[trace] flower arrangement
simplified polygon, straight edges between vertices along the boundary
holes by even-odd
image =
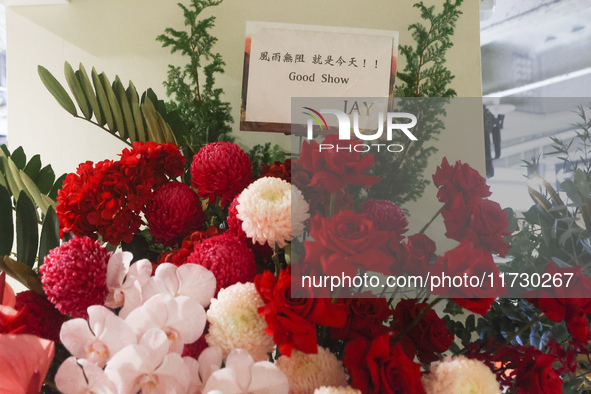
[[[2,337],[23,342],[29,358],[36,354],[22,380],[39,387],[44,382],[67,394],[85,391],[123,393],[175,391],[179,393],[240,392],[343,392],[384,393],[497,392],[508,388],[520,393],[528,391],[526,382],[543,368],[545,392],[560,392],[573,363],[569,350],[547,341],[542,350],[513,343],[510,333],[499,342],[490,337],[473,341],[464,334],[475,321],[475,314],[484,315],[503,304],[503,288],[462,286],[438,290],[449,299],[444,318],[434,308],[441,300],[420,289],[394,289],[399,295],[346,286],[331,290],[293,286],[302,273],[358,275],[374,272],[399,276],[444,271],[458,276],[500,273],[492,253],[507,254],[508,214],[490,199],[484,179],[467,164],[443,162],[434,175],[447,236],[460,242],[453,249],[437,254],[435,243],[423,231],[408,236],[408,218],[398,206],[385,200],[366,199],[356,208],[347,188],[381,181],[366,174],[373,162],[372,154],[332,153],[326,157],[313,150],[315,143],[305,142],[299,159],[267,164],[258,179],[253,179],[249,159],[235,143],[221,142],[204,146],[188,166],[178,148],[169,143],[136,142],[115,161],[82,164],[76,172],[66,176],[57,197],[57,216],[63,242],[46,254],[38,270],[40,289],[14,295],[3,282]],[[564,321],[578,350],[589,339],[589,327],[573,310],[586,311],[586,304],[571,298],[538,298],[532,293],[530,307],[544,310],[551,321]],[[185,174],[205,172],[215,167],[215,175],[192,177],[191,186],[179,181]],[[460,308],[470,313],[465,326],[453,315]],[[571,269],[583,287],[588,279]],[[457,347],[456,335],[465,347]],[[554,272],[565,269],[548,266]]]
[[[117,77],[112,85],[104,74],[91,73],[92,85],[83,65],[75,72],[67,65],[66,78],[83,117],[129,145],[116,160],[81,163],[76,171],[56,179],[50,166],[42,168],[39,156],[27,159],[22,149],[0,151],[0,297],[0,381],[2,387],[13,392],[114,393],[474,393],[583,393],[589,362],[591,304],[586,295],[591,283],[585,274],[589,259],[589,167],[573,169],[574,179],[561,185],[577,208],[563,202],[558,192],[545,182],[545,192],[530,189],[536,205],[520,219],[491,200],[486,180],[467,163],[442,161],[432,177],[441,206],[418,233],[409,234],[409,216],[393,201],[378,198],[377,189],[390,190],[399,184],[385,178],[387,161],[348,149],[321,152],[317,141],[303,142],[300,156],[276,161],[270,147],[253,149],[249,154],[227,138],[228,108],[210,82],[204,89],[209,98],[193,108],[194,96],[177,106],[185,119],[195,116],[188,131],[173,125],[175,116],[150,90],[140,97],[131,83],[126,90]],[[430,32],[411,26],[424,45],[434,33],[444,44],[431,54],[439,59],[434,72],[448,75],[441,66],[451,32],[442,21],[455,22],[460,0],[454,1],[440,15],[419,3],[425,18],[438,25]],[[401,76],[414,83],[406,88],[417,96],[448,93],[446,77],[422,90],[414,76],[423,67],[414,63]],[[76,105],[54,77],[41,66],[40,77],[63,108],[79,118]],[[551,278],[554,291],[542,291],[530,282],[513,286],[499,285],[500,278],[536,273]],[[441,214],[448,238],[458,243],[450,250],[440,250],[428,234],[430,224]],[[436,286],[407,285],[413,278],[424,277],[484,278],[478,285],[442,281]],[[426,182],[422,179],[393,194],[406,201],[421,193]],[[193,56],[213,59],[210,77],[224,64],[209,45]],[[220,2],[194,0],[185,15],[194,22],[201,9]],[[174,78],[184,72],[173,67],[167,87],[178,94],[186,83]],[[30,289],[15,295],[4,279],[7,273]],[[210,143],[200,127],[212,123],[220,140]],[[354,148],[358,141],[337,141],[336,135],[326,135],[324,142]],[[428,45],[403,49],[409,59],[419,57]],[[350,283],[343,278],[378,279],[378,285]],[[214,120],[196,116],[219,104]],[[496,255],[512,257],[509,264],[495,264]],[[589,123],[585,120],[580,138],[589,140]],[[171,37],[161,36],[166,45],[181,50]],[[211,17],[198,26],[204,33],[214,21]],[[558,153],[568,153],[568,147],[556,140]],[[415,170],[403,165],[397,178]],[[199,83],[193,74],[184,74],[193,85]],[[399,281],[384,287],[381,281],[393,278]],[[561,279],[569,276],[574,286],[566,286]],[[435,133],[435,120],[427,133]]]

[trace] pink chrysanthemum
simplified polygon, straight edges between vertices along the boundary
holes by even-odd
[[[87,308],[92,305],[103,305],[108,292],[106,282],[107,264],[111,254],[96,241],[92,241],[89,237],[74,237],[73,239],[52,250],[45,258],[44,263],[39,270],[42,275],[41,281],[48,298],[57,308],[62,313],[74,317],[87,318]]]
[[[360,205],[360,211],[365,214],[373,221],[376,228],[382,231],[395,231],[397,235],[401,235],[407,231],[408,221],[404,212],[404,211],[391,201],[383,200],[370,199]]]
[[[228,216],[227,220],[228,228],[227,232],[235,235],[239,238],[246,240],[248,238],[242,228],[242,221],[236,216],[238,213],[237,207],[238,205],[238,196],[233,201],[229,208],[228,212]],[[251,241],[247,241],[248,246],[252,249],[256,256],[264,261],[270,259],[273,254],[273,250],[266,242],[262,245],[258,243],[252,243]]]
[[[153,199],[148,206],[145,214],[151,233],[156,241],[167,246],[173,246],[181,241],[185,237],[195,231],[201,230],[206,219],[199,197],[188,185],[178,182],[169,182],[156,189],[154,193]]]
[[[229,233],[205,239],[202,243],[195,245],[194,250],[187,258],[187,263],[200,264],[212,272],[216,278],[216,295],[222,289],[239,282],[245,283],[253,280],[256,273],[256,267],[253,253],[243,240]]]
[[[432,366],[429,373],[423,376],[423,386],[428,394],[467,394],[471,393],[488,394],[499,394],[502,392],[494,374],[488,367],[478,360],[469,359],[463,356],[453,358],[448,357],[443,361]]]
[[[351,387],[322,387],[315,390],[313,394],[361,394],[363,393],[359,390],[355,389]]]
[[[256,181],[243,191],[238,198],[237,213],[237,218],[243,221],[242,228],[248,237],[261,244],[267,243],[272,248],[276,242],[280,247],[285,246],[286,242],[300,235],[304,229],[304,223],[309,217],[309,206],[299,189],[285,181],[275,177],[265,177]]]
[[[229,203],[252,181],[252,164],[246,153],[236,144],[229,142],[217,142],[205,145],[194,157],[191,167],[192,184],[197,190],[199,196],[205,199],[214,200],[220,196],[222,208]]]
[[[275,364],[287,377],[289,381],[290,394],[313,394],[315,390],[324,386],[347,386],[347,377],[342,362],[337,359],[335,355],[325,348],[318,347],[318,354],[307,354],[296,350],[292,352],[291,357],[283,356],[279,357]]]
[[[60,342],[59,337],[61,326],[66,319],[45,296],[32,291],[23,291],[16,295],[15,309],[19,311],[26,307],[28,311],[27,327],[26,332],[56,342]]]
[[[216,299],[212,299],[211,304],[207,312],[207,318],[210,325],[209,332],[206,337],[207,343],[211,346],[220,346],[225,357],[234,349],[244,349],[252,356],[255,361],[264,361],[269,359],[268,355],[274,348],[273,338],[265,332],[267,324],[258,312],[258,308],[264,306],[264,302],[258,293],[253,283],[238,283],[220,291]]]

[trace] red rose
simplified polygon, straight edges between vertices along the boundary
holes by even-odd
[[[311,219],[311,227],[310,236],[316,241],[304,241],[306,251],[305,262],[321,262],[325,274],[332,275],[355,275],[359,267],[371,271],[386,272],[393,261],[393,257],[385,251],[391,233],[375,229],[372,221],[365,215],[350,211],[342,211],[331,218],[324,218],[318,215]]]
[[[445,323],[437,314],[433,309],[430,309],[412,329],[407,333],[404,339],[411,341],[420,361],[424,363],[430,363],[440,359],[437,354],[445,352],[453,344],[454,337],[450,331],[446,328]],[[398,332],[403,331],[406,327],[412,323],[415,319],[428,304],[426,303],[417,303],[416,300],[406,299],[399,302],[393,312],[393,319],[390,325]]]
[[[490,277],[498,279],[499,271],[489,251],[468,240],[464,240],[455,248],[445,253],[443,257],[439,257],[431,271],[431,276],[442,279],[439,287],[433,289],[433,294],[444,294],[450,297],[459,305],[475,313],[485,314],[494,300],[506,292],[499,280],[491,281]],[[457,282],[453,283],[454,277]]]
[[[494,344],[490,344],[491,348],[486,352],[480,352],[480,346],[472,345],[467,356],[482,361],[496,373],[497,379],[509,392],[521,394],[537,394],[542,393],[555,394],[562,393],[562,386],[564,382],[561,378],[561,373],[567,370],[564,365],[556,369],[558,359],[531,346],[511,345],[500,347]]]
[[[450,208],[442,210],[442,214],[447,231],[446,236],[457,241],[461,241],[466,237],[477,243],[504,257],[511,245],[504,241],[503,236],[511,235],[507,229],[509,225],[506,212],[502,210],[499,204],[493,201],[476,198],[469,200],[467,206],[462,195],[458,194],[455,198]]]
[[[23,332],[35,335],[56,342],[61,343],[60,338],[60,332],[62,324],[66,319],[47,298],[46,296],[32,291],[27,290],[16,294],[16,303],[14,307],[17,311],[27,311],[26,328]]]
[[[385,334],[370,342],[362,338],[357,339],[349,343],[345,349],[344,363],[351,377],[351,386],[364,392],[371,394],[375,393],[388,394],[400,393],[411,394],[425,394],[421,381],[421,366],[407,357],[400,345],[391,346],[389,334]]]
[[[524,295],[537,307],[544,312],[549,319],[556,322],[565,321],[568,328],[574,339],[586,343],[591,339],[591,331],[587,318],[587,314],[591,312],[591,298],[582,298],[591,295],[591,278],[583,274],[580,266],[556,269],[554,262],[550,262],[546,268],[544,274],[549,274],[554,286],[553,288],[541,288],[538,290],[526,292]],[[554,285],[555,278],[560,278],[561,282],[559,286]],[[566,274],[572,274],[572,277],[565,275]]]
[[[522,360],[516,374],[517,376],[515,386],[516,394],[537,394],[539,393],[555,394],[563,393],[562,389],[563,381],[554,369],[553,364],[556,360],[549,355],[541,352],[536,352],[535,356],[530,357]]]
[[[374,176],[366,175],[366,173],[374,163],[374,158],[373,154],[367,154],[362,156],[352,148],[360,142],[352,141],[346,141],[340,140],[338,135],[332,134],[326,136],[323,144],[330,144],[341,147],[338,151],[335,149],[325,150],[320,152],[318,143],[315,140],[310,143],[304,140],[298,162],[303,168],[313,174],[310,182],[310,186],[326,190],[330,193],[334,193],[341,189],[346,185],[363,185],[366,189],[379,182],[381,178]]]
[[[270,166],[265,163],[262,164],[260,173],[260,177],[274,177],[279,178],[291,183],[291,159],[286,159],[283,163],[276,161]]]
[[[343,301],[348,311],[348,316],[345,325],[341,328],[333,328],[331,331],[333,337],[337,339],[351,340],[356,338],[363,337],[371,340],[389,331],[383,322],[391,316],[392,312],[386,299],[377,297],[371,293],[365,292],[354,298],[348,298]]]
[[[313,298],[311,293],[308,298],[291,298],[291,275],[289,270],[282,270],[278,279],[269,271],[256,276],[254,282],[258,292],[266,305],[259,308],[259,314],[264,317],[267,324],[266,332],[273,336],[273,340],[278,346],[281,353],[290,356],[293,349],[308,353],[317,353],[317,345],[316,324],[328,327],[340,327],[344,325],[347,315],[344,304],[340,303],[333,304],[330,299],[320,298]]]
[[[304,169],[297,160],[292,163],[292,184],[296,186],[303,194],[310,207],[309,211],[311,215],[318,214],[325,217],[330,216],[330,210],[331,194],[325,189],[318,188],[310,184],[314,174]],[[348,209],[354,209],[354,205],[353,196],[344,189],[339,189],[334,195],[333,213]]]
[[[448,163],[447,158],[444,158],[441,165],[437,169],[433,177],[433,182],[439,189],[437,196],[440,202],[444,203],[448,207],[458,194],[462,194],[465,200],[468,201],[473,198],[484,198],[491,195],[489,188],[486,184],[486,179],[466,163],[462,164],[461,161],[457,161],[453,167]]]
[[[409,236],[404,246],[406,250],[406,261],[404,267],[404,271],[411,274],[425,274],[428,268],[428,265],[434,256],[436,249],[436,244],[428,236],[419,233]]]

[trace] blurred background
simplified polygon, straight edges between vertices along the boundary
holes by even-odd
[[[525,210],[531,206],[531,200],[524,185],[527,172],[523,161],[539,160],[537,167],[540,174],[550,182],[557,185],[565,179],[562,163],[556,155],[546,155],[554,150],[550,136],[555,136],[569,143],[578,128],[572,124],[581,121],[576,112],[579,105],[586,107],[589,114],[591,91],[591,0],[482,0],[481,5],[481,25],[480,32],[482,67],[483,93],[485,109],[485,133],[489,147],[487,151],[487,174],[493,193],[493,198],[504,207],[510,206],[517,210]],[[575,151],[578,147],[572,146],[571,151]]]

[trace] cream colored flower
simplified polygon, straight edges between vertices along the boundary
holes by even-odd
[[[238,283],[221,290],[218,294],[217,299],[213,299],[207,314],[207,318],[210,324],[208,333],[206,337],[207,343],[211,346],[220,346],[225,358],[233,349],[244,349],[252,356],[255,361],[269,360],[268,354],[273,350],[274,344],[272,337],[265,332],[266,322],[258,313],[258,308],[265,305],[253,283]]]
[[[463,356],[453,358],[448,357],[442,362],[435,364],[431,369],[429,373],[423,376],[423,386],[428,394],[469,394],[473,393],[486,394],[499,394],[502,392],[494,374],[488,367],[478,360],[469,359]]]
[[[306,393],[313,394],[315,390],[325,386],[347,386],[347,377],[342,364],[328,349],[318,347],[318,354],[308,354],[295,350],[292,353],[291,357],[283,356],[279,357],[276,362],[277,367],[286,375],[289,381],[290,394],[302,394]]]
[[[272,248],[276,242],[281,248],[294,237],[301,235],[304,229],[304,223],[309,217],[309,206],[302,194],[296,187],[281,179],[272,177],[264,177],[254,182],[243,191],[238,198],[237,216],[242,222],[242,228],[248,237],[261,244],[267,243]]]
[[[328,387],[324,386],[320,388],[319,388],[314,391],[314,394],[361,394],[363,393],[359,390],[355,389],[351,387]]]

